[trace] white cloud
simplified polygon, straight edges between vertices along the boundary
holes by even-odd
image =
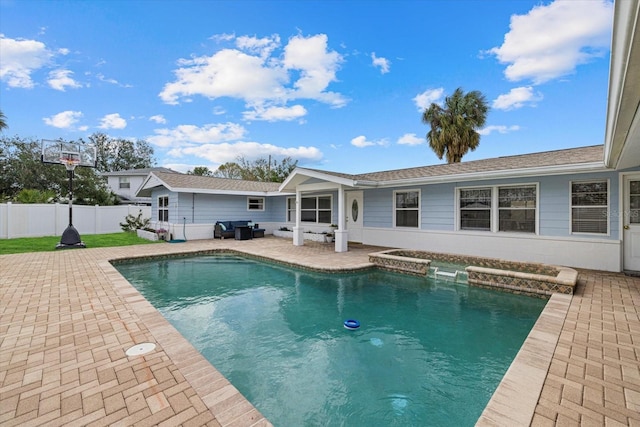
[[[260,107],[250,111],[245,111],[243,114],[244,119],[249,121],[254,120],[260,120],[272,122],[279,121],[291,121],[303,117],[307,114],[307,110],[301,105],[296,105],[289,107],[270,107],[266,108]]]
[[[505,35],[503,45],[488,50],[503,64],[509,64],[505,70],[505,75],[510,82],[531,79],[536,85],[574,72],[577,66],[604,55],[610,46],[612,22],[613,3],[608,0],[581,0],[564,1],[558,0],[547,5],[535,6],[527,15],[512,15],[510,25],[510,31]]]
[[[165,124],[167,121],[163,115],[155,115],[150,117],[149,116],[149,120],[159,124]]]
[[[388,143],[386,139],[382,139],[374,141],[367,140],[367,138],[363,135],[351,139],[353,140],[350,141],[351,145],[352,145],[359,148],[363,148],[371,146],[384,146],[388,145]]]
[[[161,99],[168,104],[178,104],[178,100],[198,95],[213,99],[221,97],[227,97],[243,99],[248,103],[262,103],[265,99],[278,100],[284,100],[286,93],[283,85],[288,79],[285,69],[267,66],[264,59],[257,56],[252,56],[234,49],[223,49],[209,57],[202,57],[180,60],[181,67],[174,72],[177,78],[174,82],[166,84],[160,95]]]
[[[425,143],[426,139],[424,138],[417,137],[415,133],[406,133],[398,139],[397,143],[403,145],[419,145]]]
[[[313,99],[330,104],[335,107],[341,107],[346,104],[346,100],[341,94],[325,91],[329,84],[337,80],[336,75],[340,65],[343,61],[343,57],[336,52],[328,50],[328,38],[324,33],[309,37],[297,36],[291,38],[284,50],[283,64],[286,69],[300,72],[300,78],[294,82],[295,91],[290,95],[293,99],[302,98]]]
[[[437,88],[435,89],[429,89],[420,94],[413,98],[413,100],[417,107],[418,111],[423,112],[430,107],[431,103],[441,103],[444,92],[444,88]]]
[[[388,73],[390,71],[390,67],[391,63],[388,59],[381,57],[376,57],[375,53],[374,51],[371,55],[372,61],[372,65],[375,67],[379,67],[382,74]]]
[[[47,125],[58,128],[63,129],[68,129],[73,128],[73,125],[78,122],[83,115],[80,111],[72,111],[68,110],[59,113],[52,116],[43,118],[43,120]]]
[[[226,114],[226,110],[223,107],[219,106],[215,106],[213,110],[213,114],[216,115],[221,115]]]
[[[210,39],[218,43],[223,42],[230,41],[234,39],[235,39],[235,34],[231,33],[221,33],[223,34],[219,34],[211,36]]]
[[[283,49],[280,45],[280,39],[278,35],[262,38],[244,36],[236,38],[236,49],[224,48],[211,55],[178,60],[179,68],[174,71],[175,80],[166,84],[158,96],[165,102],[171,104],[188,101],[195,96],[202,96],[212,99],[228,97],[244,100],[247,108],[257,112],[271,110],[275,107],[282,107],[284,111],[300,113],[300,107],[287,107],[287,101],[309,99],[326,103],[334,107],[342,107],[347,101],[343,95],[327,90],[329,84],[337,80],[336,74],[343,59],[337,52],[329,50],[326,35],[320,34],[308,37],[298,36],[290,38]],[[291,120],[290,114],[281,114],[282,120]],[[234,38],[228,35],[224,40],[228,41]]]
[[[499,125],[491,125],[477,131],[481,135],[486,136],[494,132],[497,132],[501,134],[504,134],[520,130],[520,126],[516,125],[509,126]]]
[[[99,73],[95,76],[101,81],[107,83],[116,85],[121,87],[128,88],[132,87],[132,85],[128,84],[123,84],[121,83],[117,80],[112,78],[108,78],[101,73]]]
[[[249,53],[257,54],[262,58],[266,58],[270,56],[274,50],[280,46],[280,38],[277,34],[270,37],[260,38],[245,36],[241,36],[236,39],[236,47]]]
[[[2,61],[0,61],[0,80],[6,81],[9,87],[24,88],[31,88],[35,85],[31,78],[31,74],[46,65],[54,55],[42,42],[33,40],[15,39],[7,38],[2,34],[0,34],[0,52],[2,52]]]
[[[162,147],[177,147],[195,143],[202,144],[217,143],[237,140],[243,138],[246,132],[245,128],[238,124],[230,123],[211,124],[207,124],[202,127],[191,125],[181,125],[171,129],[155,129],[156,134],[147,138],[150,143]]]
[[[534,93],[533,89],[530,85],[526,87],[520,87],[512,89],[509,93],[500,95],[492,102],[492,107],[501,110],[510,110],[520,108],[526,105],[535,106],[537,102],[541,101],[544,96],[540,93]]]
[[[113,114],[108,114],[103,117],[99,126],[98,127],[102,129],[123,129],[128,125],[125,119],[121,117],[118,113],[111,113]]]
[[[73,72],[69,70],[62,69],[58,69],[50,72],[49,74],[48,83],[51,88],[61,91],[65,91],[65,87],[74,88],[79,88],[83,86],[72,78]]]
[[[178,158],[187,155],[191,155],[205,159],[210,162],[220,164],[237,160],[238,156],[241,156],[248,160],[252,160],[266,157],[270,155],[274,157],[290,157],[295,160],[314,161],[322,160],[322,153],[317,147],[280,147],[270,144],[266,144],[255,142],[240,142],[230,143],[226,142],[217,144],[204,144],[196,146],[181,147],[170,150],[168,154]]]

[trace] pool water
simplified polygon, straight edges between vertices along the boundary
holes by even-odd
[[[544,300],[470,287],[465,285],[374,270],[347,274],[326,274],[304,271],[230,255],[216,255],[119,264],[115,267],[267,418],[276,426],[473,426],[480,415],[543,308]],[[362,326],[351,331],[343,326],[346,319],[357,319]]]

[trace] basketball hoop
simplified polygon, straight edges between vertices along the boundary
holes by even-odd
[[[60,158],[60,164],[61,162],[65,166],[67,171],[74,171],[74,170],[79,163],[79,159],[75,158],[72,156],[65,156]]]

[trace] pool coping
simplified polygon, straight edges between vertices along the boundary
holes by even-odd
[[[182,252],[153,256],[136,256],[98,261],[98,266],[110,279],[113,286],[119,290],[122,295],[126,295],[125,300],[138,316],[159,345],[183,374],[186,380],[200,397],[222,427],[229,426],[240,426],[273,427],[270,422],[197,350],[137,289],[126,280],[114,266],[113,262],[128,260],[175,257],[189,255],[197,256],[201,251]]]
[[[244,251],[240,248],[217,248],[209,250],[184,251],[175,253],[114,258],[98,263],[106,274],[118,274],[117,278],[112,276],[112,282],[129,296],[127,300],[146,325],[150,332],[182,372],[187,380],[210,409],[222,426],[231,425],[273,426],[209,361],[208,361],[118,272],[114,265],[118,263],[139,260],[197,256],[217,254],[233,254],[305,270],[330,273],[354,272],[380,267],[373,263],[347,268],[334,267],[320,268]],[[542,389],[570,306],[573,295],[554,293],[549,299],[476,423],[476,426],[494,426],[498,425],[521,426],[531,425]],[[248,424],[237,424],[240,411],[245,411],[244,419]],[[500,292],[500,287],[491,289]]]
[[[566,319],[573,296],[566,294],[555,293],[550,298],[498,386],[477,422],[475,426],[494,426],[498,425],[521,426],[527,426],[531,425],[542,389]]]

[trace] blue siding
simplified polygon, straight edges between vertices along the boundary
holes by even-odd
[[[377,189],[365,190],[363,196],[364,205],[363,214],[364,214],[363,223],[364,227],[375,227],[388,228],[392,227],[393,221],[393,189],[387,188]]]
[[[422,213],[421,229],[444,231],[451,231],[455,229],[455,186],[452,182],[448,184],[442,184],[426,186],[421,187],[421,193],[422,199],[421,203]]]
[[[280,222],[285,220],[286,196],[265,197],[265,211],[250,211],[247,207],[247,196],[229,195],[219,195],[184,193],[173,193],[166,190],[154,190],[152,198],[152,220],[156,221],[158,217],[157,202],[159,196],[169,195],[169,222],[179,224],[186,220],[186,224],[210,224],[220,220],[251,220],[258,223],[262,221],[271,222]]]
[[[619,175],[617,171],[605,172],[607,173],[546,176],[459,182],[407,187],[412,189],[417,188],[421,190],[421,230],[454,231],[456,227],[455,220],[456,188],[484,186],[494,186],[518,184],[538,184],[539,194],[539,236],[595,238],[619,240],[619,216],[617,212],[619,204]],[[571,194],[570,181],[576,181],[605,179],[609,181],[609,207],[610,213],[609,224],[610,234],[571,234],[571,214],[570,210]],[[391,228],[393,223],[393,188],[364,190],[364,227]]]

